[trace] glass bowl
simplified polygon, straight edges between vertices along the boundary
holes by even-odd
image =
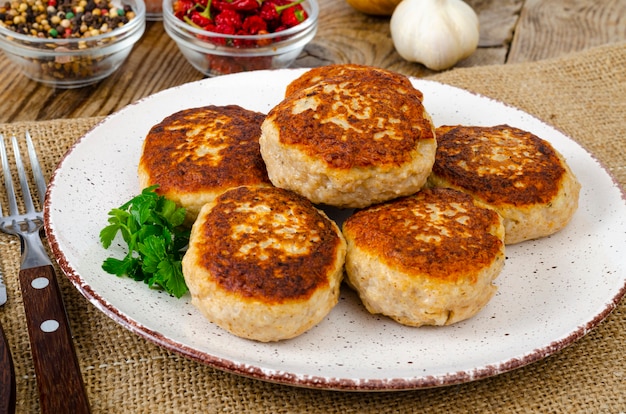
[[[121,66],[137,41],[141,38],[145,29],[145,5],[143,0],[122,0],[113,3],[119,8],[129,5],[136,16],[122,26],[106,33],[89,37],[73,38],[42,38],[32,35],[20,34],[0,24],[0,47],[8,58],[29,78],[49,86],[68,89],[83,87],[97,82],[107,77]]]
[[[297,25],[283,31],[274,33],[253,35],[231,35],[207,31],[193,26],[179,19],[174,15],[173,4],[176,0],[163,0],[163,22],[165,30],[172,39],[176,42],[179,49],[191,65],[206,76],[213,76],[254,70],[273,69],[289,67],[295,60],[304,48],[314,37],[317,31],[319,11],[319,6],[317,0],[306,0],[301,4],[308,15],[307,19]]]

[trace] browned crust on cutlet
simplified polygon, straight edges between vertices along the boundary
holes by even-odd
[[[294,299],[308,299],[317,289],[329,287],[329,278],[336,264],[338,252],[342,244],[337,228],[306,199],[289,191],[277,188],[255,188],[239,187],[220,195],[202,225],[199,239],[208,246],[197,264],[210,272],[215,283],[225,290],[244,298],[262,301],[269,304],[280,303]],[[272,214],[291,213],[300,225],[296,233],[282,232],[278,222],[261,220],[249,211],[260,205],[272,206]],[[266,247],[261,251],[257,244],[266,242],[271,237],[275,243],[296,247],[306,246],[306,252],[286,254],[283,249]],[[254,231],[233,237],[243,225],[249,225]],[[270,258],[263,259],[258,256],[269,252]],[[240,254],[244,245],[247,254]],[[240,206],[247,206],[246,211],[241,211]]]
[[[445,180],[451,185],[469,192],[485,202],[494,205],[504,205],[523,206],[548,203],[558,194],[561,182],[566,172],[557,153],[548,142],[526,131],[506,125],[500,125],[491,127],[465,126],[445,126],[437,128],[437,151],[433,171],[436,176]]]
[[[305,89],[321,82],[325,82],[329,79],[339,77],[348,80],[351,78],[358,80],[365,73],[378,78],[380,82],[387,83],[398,83],[406,87],[412,87],[410,80],[404,75],[384,69],[365,65],[353,64],[335,64],[322,66],[310,69],[288,84],[286,88],[285,96],[288,96],[301,89]],[[423,98],[421,92],[418,91],[421,100]]]
[[[210,106],[182,110],[167,117],[163,121],[152,127],[145,140],[139,167],[150,176],[150,184],[160,184],[157,190],[160,194],[179,193],[195,193],[207,190],[226,189],[234,186],[247,185],[270,184],[265,165],[260,154],[258,139],[261,133],[260,126],[266,115],[245,109],[237,105],[219,106]],[[213,156],[206,148],[219,148]]]
[[[411,161],[420,140],[434,140],[434,126],[421,101],[421,94],[414,89],[397,83],[381,82],[378,76],[370,71],[363,71],[358,80],[334,78],[292,94],[271,110],[268,116],[279,129],[279,139],[282,144],[295,147],[312,158],[320,160],[335,169],[343,169],[397,166]],[[303,102],[317,102],[317,106],[300,112],[293,109]],[[344,124],[328,121],[340,119]]]
[[[390,267],[398,269],[408,275],[427,276],[434,280],[452,283],[463,280],[475,284],[478,271],[492,264],[494,259],[503,250],[503,242],[497,234],[501,219],[496,212],[477,204],[471,196],[456,190],[441,188],[423,189],[414,195],[366,208],[357,212],[347,219],[342,228],[346,237],[352,239],[358,247],[372,256],[377,257]],[[460,210],[455,211],[452,206],[460,206]]]

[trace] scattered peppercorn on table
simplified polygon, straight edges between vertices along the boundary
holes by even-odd
[[[367,393],[312,390],[269,383],[219,371],[167,350],[118,325],[87,301],[60,272],[59,279],[70,321],[84,379],[94,413],[141,412],[228,412],[281,413],[318,412],[330,413],[455,412],[626,412],[626,365],[622,356],[626,345],[626,303],[618,303],[606,320],[578,341],[550,357],[497,376],[448,387],[410,391]],[[481,37],[479,49],[450,72],[436,73],[405,61],[394,52],[389,33],[389,18],[363,15],[343,1],[321,0],[319,32],[295,63],[304,68],[328,63],[349,62],[375,65],[457,86],[498,99],[535,115],[569,135],[597,157],[613,175],[622,192],[626,187],[626,104],[623,98],[626,94],[626,4],[618,0],[600,2],[577,0],[575,5],[554,1],[469,1],[481,18]],[[98,84],[78,89],[56,90],[20,75],[4,55],[0,55],[0,134],[22,136],[26,129],[32,134],[48,179],[62,157],[75,141],[106,116],[146,96],[165,89],[204,78],[182,56],[159,22],[149,22],[144,35],[120,70]],[[39,412],[36,380],[34,376],[17,279],[19,244],[9,236],[0,235],[0,265],[8,291],[9,302],[0,309],[0,321],[13,353],[17,382],[17,413]],[[574,30],[572,21],[589,31]],[[4,191],[0,191],[0,203],[6,204]]]

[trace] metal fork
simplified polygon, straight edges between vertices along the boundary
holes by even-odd
[[[31,345],[31,349],[40,397],[41,409],[43,413],[89,413],[90,409],[72,339],[69,324],[53,266],[42,243],[40,232],[43,224],[42,209],[36,210],[32,198],[17,138],[13,135],[12,140],[16,168],[21,190],[25,213],[20,213],[4,138],[0,134],[0,153],[4,174],[4,181],[8,199],[10,216],[5,215],[0,207],[0,230],[20,237],[22,257],[19,275],[20,285]],[[31,138],[27,131],[26,140],[31,168],[38,191],[41,207],[44,200],[46,185]]]

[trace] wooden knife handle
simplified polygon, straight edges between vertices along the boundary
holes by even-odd
[[[15,412],[16,396],[16,386],[14,368],[9,346],[1,326],[0,324],[0,414],[11,414]]]
[[[74,348],[67,316],[53,266],[48,265],[20,270],[19,277],[30,340],[33,361],[39,390],[42,413],[90,413],[90,408],[79,365]]]

